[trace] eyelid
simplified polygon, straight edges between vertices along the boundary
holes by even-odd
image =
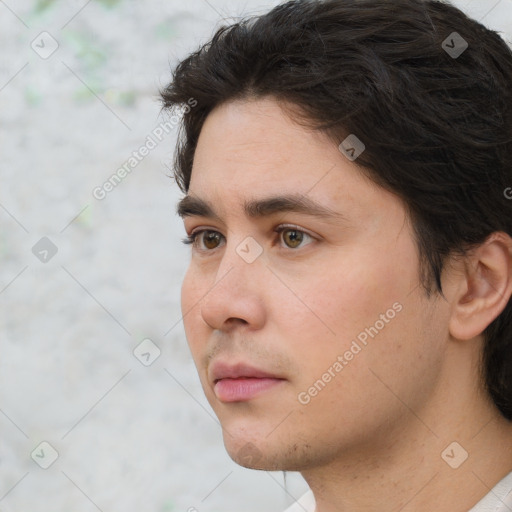
[[[190,231],[189,237],[190,236],[192,236],[196,233],[198,233],[202,231],[208,231],[217,232],[221,234],[217,229],[210,228],[206,227],[197,227]]]
[[[306,234],[312,238],[317,239],[318,237],[311,232],[300,226],[293,224],[280,224],[273,230],[276,231],[281,231],[287,229],[297,230]]]
[[[294,229],[298,231],[303,232],[307,234],[313,238],[319,238],[311,232],[304,228],[295,224],[280,224],[273,229],[275,233],[276,231],[288,228],[289,229]],[[207,231],[216,232],[224,236],[219,230],[215,228],[203,227],[199,226],[191,230],[188,236],[192,236],[196,233],[203,231]]]

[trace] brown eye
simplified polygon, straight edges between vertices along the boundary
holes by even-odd
[[[286,245],[291,248],[296,248],[301,245],[304,238],[304,233],[300,231],[293,229],[288,229],[283,231],[283,239]]]
[[[212,231],[204,231],[203,233],[202,240],[205,247],[210,250],[215,248],[219,245],[220,241],[220,235],[218,232]]]

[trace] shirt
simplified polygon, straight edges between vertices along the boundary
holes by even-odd
[[[486,495],[475,505],[467,512],[510,512],[512,509],[512,471],[495,485],[491,491]],[[316,503],[311,489],[296,502],[283,512],[315,512]]]

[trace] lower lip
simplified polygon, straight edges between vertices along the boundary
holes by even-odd
[[[265,391],[269,390],[283,381],[283,379],[269,378],[239,378],[237,379],[223,379],[217,382],[214,387],[215,394],[220,401],[225,402],[247,401]]]

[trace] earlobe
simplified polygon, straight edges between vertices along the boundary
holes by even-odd
[[[505,308],[512,294],[512,238],[504,232],[495,232],[488,237],[485,242],[469,252],[465,260],[464,275],[460,277],[461,281],[458,292],[454,295],[449,327],[451,335],[456,339],[467,340],[480,335],[500,314]]]

